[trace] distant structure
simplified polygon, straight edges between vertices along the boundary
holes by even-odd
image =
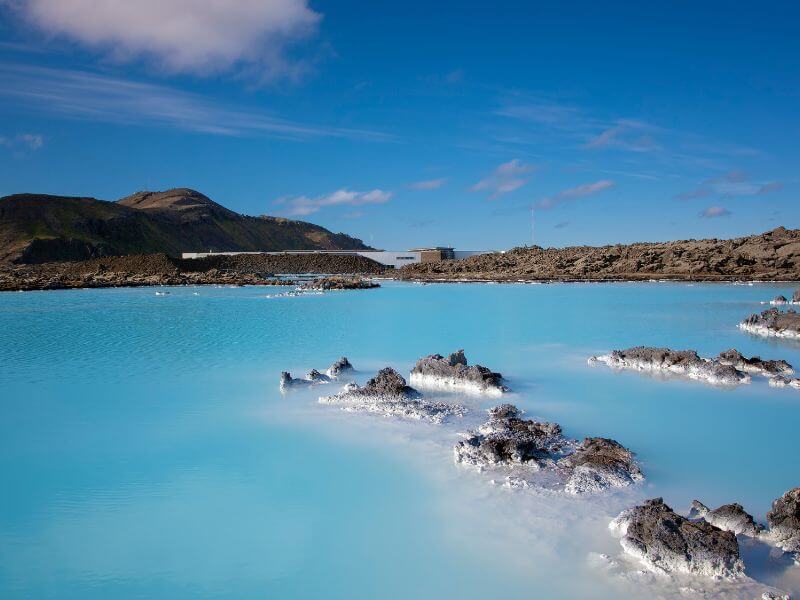
[[[373,260],[388,267],[397,268],[410,264],[436,262],[447,260],[461,259],[476,255],[487,254],[494,251],[462,251],[449,247],[432,247],[428,248],[417,248],[404,251],[370,250],[296,250],[261,252],[182,252],[182,259],[194,259],[220,255],[259,254],[279,255],[284,254],[320,254],[343,255],[359,255]]]

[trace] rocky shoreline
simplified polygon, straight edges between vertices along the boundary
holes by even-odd
[[[377,262],[358,255],[338,255],[311,253],[303,254],[213,256],[200,259],[179,259],[163,254],[137,255],[94,259],[86,261],[34,264],[0,264],[0,291],[21,291],[121,287],[216,285],[295,285],[299,283],[291,278],[277,277],[276,274],[330,274],[356,277],[382,274],[385,268]]]
[[[517,282],[637,281],[660,280],[685,281],[800,281],[800,230],[790,230],[780,227],[764,234],[728,240],[687,240],[658,243],[639,243],[598,247],[583,246],[560,248],[524,247],[502,252],[474,256],[462,260],[415,264],[404,267],[397,275],[401,279],[430,282],[475,281],[512,283]]]

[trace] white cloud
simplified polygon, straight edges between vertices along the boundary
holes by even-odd
[[[445,178],[439,178],[437,179],[418,181],[410,184],[409,188],[416,190],[428,190],[437,189],[441,187],[446,183],[447,179]]]
[[[44,136],[40,134],[23,133],[12,136],[0,136],[0,146],[2,146],[18,150],[22,149],[31,151],[40,149],[44,144]]]
[[[614,181],[604,179],[591,183],[578,186],[564,190],[554,196],[543,198],[535,207],[544,210],[550,209],[560,204],[570,201],[598,193],[614,186]]]
[[[317,212],[325,207],[336,206],[359,206],[373,204],[384,204],[390,201],[393,196],[392,192],[376,189],[365,192],[360,192],[345,189],[341,189],[329,194],[312,198],[305,196],[279,198],[274,204],[284,205],[288,207],[287,214],[294,216],[306,216]]]
[[[491,191],[490,199],[496,199],[502,195],[516,190],[520,188],[528,182],[528,178],[523,177],[536,169],[534,165],[527,164],[518,159],[514,159],[498,166],[490,175],[473,185],[470,190],[475,192],[480,191]]]
[[[207,134],[233,136],[262,136],[298,140],[323,137],[341,137],[380,140],[388,140],[390,136],[366,130],[310,125],[289,120],[258,110],[220,105],[200,95],[184,92],[170,87],[107,76],[92,72],[0,63],[0,98],[7,97],[27,112],[33,111],[84,120],[118,124],[166,127]]]
[[[710,206],[700,213],[701,218],[713,218],[729,216],[732,214],[729,210],[723,207],[719,206]]]
[[[16,9],[26,21],[50,35],[61,36],[105,53],[113,60],[124,62],[143,59],[166,71],[205,74],[218,72],[239,66],[257,68],[265,78],[295,74],[299,65],[286,56],[289,45],[314,33],[321,18],[320,14],[311,9],[306,0],[0,0]]]
[[[714,196],[726,197],[749,196],[758,196],[781,190],[784,185],[778,181],[756,182],[750,181],[746,172],[735,170],[706,180],[697,188],[677,195],[676,198],[682,200],[689,200]]]

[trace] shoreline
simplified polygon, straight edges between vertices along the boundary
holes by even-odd
[[[331,274],[317,273],[308,273],[304,279],[263,279],[250,275],[217,278],[193,277],[178,281],[173,277],[156,281],[143,281],[139,279],[111,281],[43,281],[19,286],[7,285],[0,279],[0,293],[44,291],[139,288],[182,287],[296,287],[311,278],[324,277]],[[620,278],[586,279],[562,278],[522,280],[518,279],[422,278],[388,277],[366,274],[346,274],[371,280],[430,285],[437,284],[529,285],[582,284],[679,283],[696,283],[738,285],[775,284],[800,285],[800,279],[751,279],[747,280],[719,278]]]

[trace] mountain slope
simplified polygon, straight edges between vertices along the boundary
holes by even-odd
[[[255,217],[241,215],[218,204],[197,191],[181,188],[158,192],[140,192],[114,202],[85,198],[27,194],[19,194],[0,198],[0,261],[31,263],[66,260],[81,260],[95,257],[163,252],[175,256],[185,251],[261,251],[307,249],[367,249],[362,241],[340,233],[336,234],[311,223],[267,216]]]

